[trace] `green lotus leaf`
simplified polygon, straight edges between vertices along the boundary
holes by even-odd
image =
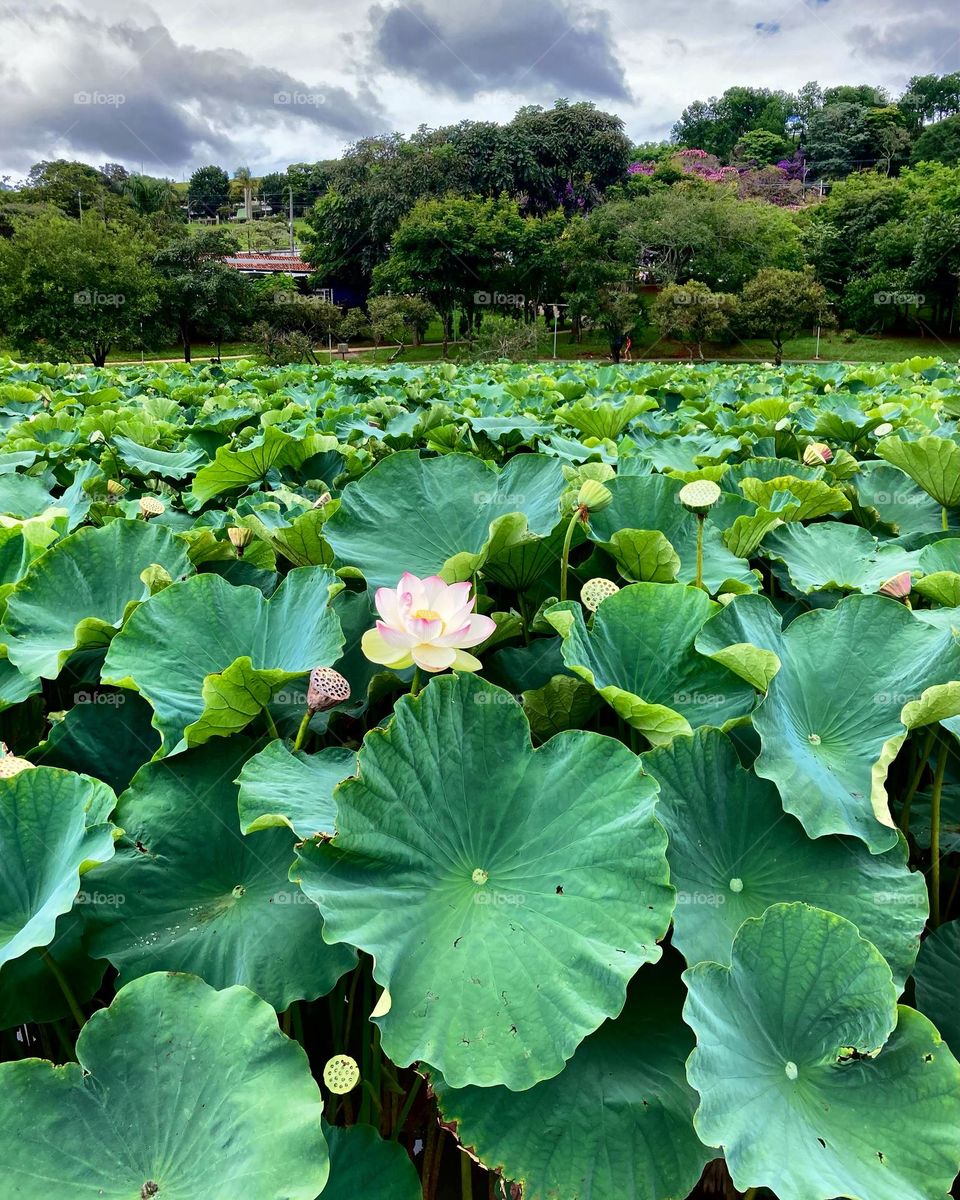
[[[433,1080],[444,1119],[456,1123],[459,1140],[473,1149],[488,1167],[499,1169],[504,1177],[520,1184],[526,1200],[551,1200],[566,1195],[602,1200],[650,1200],[655,1197],[686,1197],[693,1189],[711,1155],[692,1129],[697,1097],[685,1080],[684,1063],[695,1041],[680,1017],[684,994],[677,972],[677,955],[644,969],[631,981],[626,1005],[618,1017],[606,1022],[582,1043],[561,1074],[520,1093],[501,1088],[449,1088],[442,1079]]]
[[[610,480],[607,485],[613,497],[611,504],[601,511],[590,515],[590,536],[600,544],[613,545],[615,535],[622,530],[659,532],[668,541],[680,560],[678,579],[687,584],[696,578],[697,518],[680,504],[678,497],[683,484],[683,480],[656,475],[652,476],[624,476]],[[757,580],[745,560],[734,556],[724,545],[721,528],[708,519],[704,525],[703,554],[703,581],[711,592],[716,594],[726,579],[735,579],[756,588]]]
[[[777,904],[742,926],[733,943],[730,966],[702,962],[683,974],[689,992],[683,1015],[698,1043],[687,1064],[688,1079],[701,1096],[694,1127],[708,1145],[721,1146],[736,1189],[766,1186],[782,1200],[925,1200],[948,1193],[960,1163],[960,1067],[927,1018],[906,1007],[898,1008],[889,968],[879,952],[845,918],[800,904]]]
[[[861,526],[824,522],[806,526],[792,523],[766,537],[763,544],[763,555],[785,562],[792,588],[803,594],[826,589],[857,590],[874,594],[888,579],[904,571],[920,572],[920,551],[909,552],[896,545],[882,545]]]
[[[82,908],[76,905],[57,919],[54,936],[47,946],[30,950],[0,968],[0,1029],[8,1029],[27,1022],[49,1022],[71,1016],[70,1006],[49,965],[49,959],[66,980],[73,997],[81,1006],[91,999],[100,986],[108,966],[107,961],[90,958],[84,944],[85,924],[81,915]],[[88,893],[86,899],[93,899],[93,893]]]
[[[873,509],[884,523],[890,526],[894,533],[903,536],[928,533],[941,525],[941,510],[934,500],[903,471],[889,463],[878,461],[861,463],[861,470],[854,478],[853,483],[861,506]]]
[[[905,441],[896,436],[885,437],[877,444],[876,451],[879,457],[900,468],[943,507],[950,508],[960,505],[960,445],[948,438],[930,435],[914,441]]]
[[[30,678],[22,673],[5,657],[0,657],[0,712],[17,705],[42,690],[42,682],[36,678]]]
[[[423,460],[416,451],[401,451],[390,456],[344,490],[341,505],[325,526],[325,535],[341,562],[360,568],[370,587],[394,586],[406,570],[422,577],[440,573],[449,582],[466,579],[483,563],[491,542],[496,539],[501,551],[506,548],[495,524],[510,518],[508,544],[519,543],[525,531],[541,538],[550,534],[558,522],[558,503],[564,484],[559,461],[539,455],[520,455],[499,472],[470,455],[450,454]]]
[[[281,740],[275,740],[245,763],[237,781],[239,788],[238,802],[241,830],[246,834],[271,827],[284,826],[294,831],[300,839],[322,834],[333,835],[336,825],[336,805],[333,798],[334,788],[344,779],[356,772],[357,754],[345,747],[329,747],[313,755],[293,751]]]
[[[109,648],[102,673],[103,682],[138,690],[154,707],[154,724],[161,734],[164,754],[242,730],[260,711],[274,690],[321,665],[330,665],[338,659],[343,640],[339,622],[328,603],[332,589],[340,586],[332,572],[323,566],[292,569],[269,601],[253,586],[233,586],[217,575],[202,575],[168,587],[137,608]]]
[[[38,478],[20,474],[5,474],[0,477],[0,512],[7,516],[22,519],[34,518],[43,513],[55,503],[51,495]]]
[[[84,687],[74,692],[74,707],[67,711],[63,719],[52,726],[45,741],[28,753],[27,757],[37,764],[73,770],[100,779],[118,794],[126,788],[138,769],[153,756],[159,745],[159,736],[151,723],[152,709],[137,693],[122,689]]]
[[[623,1006],[627,981],[642,963],[659,959],[657,941],[669,922],[673,893],[667,882],[664,833],[653,816],[654,786],[621,742],[581,730],[559,734],[534,751],[523,712],[507,693],[471,675],[434,678],[417,698],[402,697],[387,728],[368,733],[359,756],[359,774],[337,789],[338,834],[332,843],[306,842],[292,873],[325,916],[324,937],[363,948],[375,958],[374,977],[391,993],[392,1007],[378,1021],[385,1051],[400,1066],[422,1059],[436,1067],[453,1086],[501,1084],[516,1091],[557,1074],[583,1038]]]
[[[851,596],[830,609],[807,613],[794,620],[783,633],[782,665],[752,719],[763,746],[754,770],[777,785],[785,810],[797,816],[811,838],[834,832],[861,838],[874,854],[891,849],[897,842],[884,785],[887,770],[909,728],[900,717],[905,707],[934,685],[960,677],[960,647],[953,635],[918,620],[900,603],[880,596]]]
[[[924,876],[908,869],[905,840],[883,855],[871,855],[859,841],[832,836],[810,840],[797,820],[783,812],[775,786],[741,767],[733,742],[717,730],[703,730],[644,756],[644,765],[660,783],[657,815],[668,830],[671,879],[678,890],[672,942],[692,965],[700,961],[729,962],[731,944],[740,925],[775,903],[801,901],[850,919],[887,959],[899,991],[913,967],[929,910]]]
[[[697,653],[693,645],[705,622],[722,608],[698,588],[642,582],[625,587],[602,603],[588,630],[580,606],[553,606],[546,615],[563,638],[563,659],[568,667],[594,686],[622,719],[645,735],[654,744],[666,744],[676,736],[703,725],[725,726],[748,715],[755,701],[755,691],[726,668]]]
[[[567,675],[556,675],[542,686],[522,692],[522,705],[533,735],[538,741],[545,741],[557,733],[570,729],[583,727],[599,708],[599,698],[594,688],[583,680]]]
[[[239,987],[217,992],[202,980],[186,975],[153,974],[124,988],[109,1007],[94,1014],[81,1032],[76,1049],[78,1061],[58,1067],[37,1058],[0,1064],[0,1152],[3,1156],[5,1189],[20,1200],[48,1200],[58,1188],[74,1200],[247,1200],[315,1200],[328,1176],[328,1158],[320,1123],[322,1100],[302,1048],[280,1033],[273,1010],[250,992]]]
[[[128,468],[146,477],[155,475],[174,480],[179,480],[189,477],[206,459],[206,455],[200,449],[184,449],[176,451],[167,451],[141,445],[127,437],[115,435],[111,441],[118,453],[119,457]]]
[[[571,405],[555,409],[554,418],[557,423],[577,429],[582,436],[616,440],[634,418],[644,412],[656,409],[658,405],[654,397],[633,395],[624,398],[622,402],[616,405],[606,401],[597,403],[582,399]]]
[[[422,1200],[421,1184],[417,1171],[404,1148],[395,1142],[384,1140],[372,1126],[359,1124],[347,1127],[330,1126],[324,1122],[323,1129],[329,1150],[330,1176],[323,1193],[323,1200],[362,1200],[366,1197],[377,1200]]]
[[[914,588],[920,595],[946,607],[960,607],[960,538],[948,538],[926,545],[920,552],[919,562],[925,576],[914,583]]]
[[[96,863],[104,863],[114,855],[114,828],[105,820],[115,798],[104,785],[81,775],[53,768],[36,767],[0,781],[0,913],[0,967],[32,949],[45,947],[53,940],[57,919],[69,911],[80,888],[80,876]]]
[[[706,622],[695,641],[696,650],[732,671],[759,691],[766,692],[772,679],[781,666],[782,640],[782,618],[770,601],[762,595],[737,595],[723,608]]]
[[[832,514],[847,512],[851,507],[850,501],[840,491],[821,480],[802,479],[795,476],[787,475],[767,480],[763,480],[747,476],[740,481],[740,489],[744,496],[760,508],[779,515],[784,521],[795,522],[810,520]]]
[[[723,542],[733,555],[746,559],[753,557],[766,535],[783,524],[785,519],[782,515],[759,507],[754,514],[743,514],[737,517],[732,524],[723,534]]]
[[[292,852],[291,837],[286,829],[266,829],[246,837],[238,829],[236,777],[250,745],[238,737],[145,766],[118,802],[116,820],[124,830],[114,861],[89,873],[85,887],[115,900],[89,906],[85,911],[90,927],[89,947],[94,955],[110,959],[124,982],[156,970],[193,972],[219,988],[242,983],[282,1012],[295,1000],[324,996],[357,959],[351,949],[322,942],[323,923],[317,911],[288,880]]]
[[[231,491],[242,491],[264,479],[269,471],[274,468],[297,467],[316,454],[337,449],[337,438],[319,434],[297,438],[270,424],[256,443],[237,450],[227,445],[219,447],[213,461],[199,470],[194,479],[192,491],[194,497],[201,505],[216,496]]]
[[[681,565],[679,557],[667,539],[659,531],[626,529],[617,531],[608,542],[598,544],[613,557],[621,574],[631,582],[646,581],[664,583],[673,582],[677,577]]]
[[[59,541],[34,562],[9,596],[0,638],[7,644],[9,659],[29,677],[56,678],[67,659],[75,650],[107,646],[134,607],[150,595],[140,574],[154,563],[164,567],[173,578],[193,573],[184,548],[165,527],[120,519],[100,528],[88,526]]]
[[[514,516],[509,519],[503,518],[495,523],[483,566],[484,577],[517,591],[527,590],[560,561],[565,533],[565,522],[560,523],[551,534],[541,537],[529,534],[525,519]]]
[[[960,1050],[960,1011],[957,1001],[960,990],[960,920],[956,920],[936,928],[923,943],[914,972],[915,991],[917,1008],[934,1023],[955,1054]]]

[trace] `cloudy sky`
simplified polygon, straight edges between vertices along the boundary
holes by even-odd
[[[806,81],[881,83],[897,93],[912,74],[960,70],[957,0],[683,0],[361,0],[154,0],[60,0],[0,0],[0,173],[18,177],[40,158],[71,157],[94,163],[110,161],[179,179],[201,164],[217,161],[229,170],[247,163],[256,175],[289,163],[330,157],[363,134],[474,119],[508,119],[521,104],[551,104],[554,98],[589,99],[622,115],[635,140],[664,138],[684,105],[737,83],[794,89]]]

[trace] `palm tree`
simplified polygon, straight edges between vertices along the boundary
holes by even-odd
[[[122,194],[136,211],[142,215],[154,214],[172,208],[176,198],[175,188],[169,180],[141,174],[131,174],[122,182]]]
[[[249,222],[253,220],[253,179],[249,167],[243,166],[236,168],[233,179],[241,185],[243,190],[245,219]]]

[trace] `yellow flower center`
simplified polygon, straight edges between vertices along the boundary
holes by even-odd
[[[442,620],[439,614],[433,610],[425,609],[420,609],[413,613],[413,618],[429,621],[440,621]]]

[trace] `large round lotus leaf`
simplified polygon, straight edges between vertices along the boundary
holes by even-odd
[[[763,693],[768,689],[770,681],[779,669],[782,650],[782,616],[766,596],[747,594],[734,597],[717,613],[706,622],[695,642],[695,649],[729,669]]]
[[[345,1128],[324,1124],[323,1129],[329,1152],[330,1176],[323,1193],[324,1200],[422,1200],[421,1183],[416,1169],[404,1148],[395,1142],[384,1140],[371,1125],[356,1125]]]
[[[942,506],[953,507],[960,505],[960,444],[948,438],[929,435],[914,441],[903,441],[900,437],[892,436],[881,440],[876,447],[878,456],[897,466],[907,474]]]
[[[117,434],[111,441],[126,466],[145,476],[157,475],[168,479],[179,480],[189,477],[199,465],[205,461],[206,456],[202,450],[188,448],[175,451],[167,451],[141,445],[129,438]]]
[[[328,1155],[321,1129],[322,1100],[301,1047],[281,1034],[273,1010],[242,987],[219,992],[194,976],[154,974],[126,986],[110,1006],[91,1016],[76,1044],[77,1062],[58,1067],[37,1058],[0,1064],[0,1152],[4,1166],[4,1190],[19,1200],[48,1200],[58,1193],[81,1200],[315,1200],[328,1178]]]
[[[688,1079],[701,1096],[694,1127],[708,1145],[721,1146],[736,1189],[766,1186],[781,1200],[927,1200],[947,1193],[960,1165],[960,1066],[928,1020],[908,1007],[897,1008],[889,968],[877,950],[846,919],[800,903],[770,907],[762,918],[746,921],[734,941],[730,967],[703,962],[684,973],[689,993],[683,1016],[698,1038],[687,1066]]]
[[[85,924],[82,917],[82,903],[76,905],[57,920],[54,936],[45,948],[34,948],[0,968],[0,1029],[7,1029],[26,1022],[48,1022],[70,1016],[70,1007],[61,988],[56,981],[48,960],[52,957],[55,966],[65,977],[73,997],[82,1005],[92,997],[99,987],[108,966],[106,961],[91,958],[84,945]],[[84,903],[96,903],[100,897],[95,893],[82,890],[79,899]]]
[[[74,704],[62,720],[52,726],[46,740],[28,754],[29,759],[39,765],[57,766],[100,778],[118,794],[125,789],[138,769],[150,759],[159,746],[160,738],[151,723],[152,709],[137,693],[124,689],[85,687],[74,692]]]
[[[900,468],[881,461],[869,461],[861,464],[860,470],[850,481],[857,492],[860,506],[874,508],[883,522],[891,527],[894,533],[903,536],[927,533],[940,527],[941,511],[935,500],[925,492]]]
[[[278,738],[245,763],[237,781],[239,788],[238,805],[241,829],[245,833],[276,826],[290,827],[300,839],[322,834],[333,835],[336,824],[336,805],[333,798],[334,788],[344,779],[356,773],[357,754],[345,747],[328,747],[313,755],[293,751]]]
[[[150,594],[140,574],[154,563],[162,567],[175,579],[193,572],[185,547],[167,529],[140,521],[116,520],[101,528],[88,526],[56,543],[34,563],[9,597],[0,638],[7,644],[9,658],[24,674],[54,679],[73,650],[108,645],[132,607]]]
[[[542,537],[550,534],[559,519],[558,502],[565,485],[559,460],[537,455],[515,456],[501,472],[473,457],[456,453],[423,460],[416,451],[401,451],[390,456],[344,490],[340,507],[323,529],[341,562],[360,568],[370,586],[394,586],[406,570],[423,577],[442,572],[447,581],[468,578],[483,560],[495,532],[501,552],[505,541],[519,541],[525,531]],[[523,519],[508,523],[511,535],[506,538],[503,525],[492,531],[492,524],[511,514],[521,514]]]
[[[85,887],[115,900],[87,906],[91,952],[112,962],[124,981],[157,970],[190,971],[218,987],[239,983],[250,988],[282,1012],[295,1000],[324,996],[357,959],[351,949],[324,943],[320,914],[287,879],[293,855],[289,830],[271,828],[245,837],[238,828],[236,779],[249,744],[237,738],[145,766],[118,802],[116,821],[125,831],[113,863],[91,872]]]
[[[893,848],[898,836],[889,814],[884,782],[887,769],[907,730],[900,717],[904,706],[933,685],[960,678],[960,648],[952,634],[918,620],[901,603],[880,596],[851,596],[830,609],[806,613],[792,622],[783,634],[782,666],[752,718],[763,747],[754,767],[758,775],[776,782],[785,809],[798,817],[811,838],[837,832],[861,838],[874,854]]]
[[[864,529],[858,526],[827,522],[808,525],[790,524],[767,536],[763,544],[763,555],[784,562],[791,587],[803,594],[826,589],[858,590],[865,593],[874,593],[891,577],[905,571],[920,572],[920,551],[907,551],[896,545],[881,545]]]
[[[196,501],[204,503],[216,496],[231,491],[241,491],[264,479],[270,470],[288,467],[298,467],[315,454],[336,449],[336,438],[320,434],[296,437],[270,424],[255,441],[241,449],[234,449],[230,444],[221,446],[216,452],[214,460],[200,469],[194,479],[192,492]]]
[[[579,605],[558,605],[548,611],[548,618],[563,637],[563,658],[567,667],[592,684],[622,718],[656,744],[664,744],[700,725],[722,726],[740,719],[750,712],[756,698],[753,688],[726,668],[698,653],[693,645],[705,622],[722,609],[700,589],[673,584],[639,583],[624,588],[603,602],[588,629]]]
[[[776,787],[741,767],[733,742],[717,730],[704,730],[644,756],[644,764],[661,786],[656,813],[668,830],[671,879],[678,891],[673,940],[691,965],[700,961],[729,962],[732,941],[743,920],[760,916],[769,905],[798,900],[839,914],[854,922],[886,957],[900,991],[914,964],[928,911],[927,891],[922,874],[908,870],[905,841],[883,855],[871,855],[859,840],[837,837],[808,838],[799,822],[783,812]]]
[[[19,704],[31,696],[41,691],[42,685],[39,679],[32,679],[18,671],[8,659],[0,656],[0,712]],[[0,655],[4,651],[0,647]]]
[[[917,1008],[933,1021],[955,1054],[960,1053],[960,920],[955,920],[933,931],[922,945],[914,973],[915,992]]]
[[[534,752],[522,711],[509,694],[475,677],[450,675],[434,678],[417,699],[402,698],[388,727],[368,734],[359,755],[359,774],[337,788],[338,835],[332,843],[306,842],[292,874],[324,913],[326,939],[347,942],[374,955],[376,978],[392,995],[390,1012],[378,1018],[386,1053],[401,1066],[420,1059],[436,1066],[453,1086],[501,1084],[519,1090],[557,1074],[583,1038],[622,1007],[628,979],[642,963],[656,960],[674,899],[667,880],[664,832],[653,816],[655,786],[622,742],[581,730],[560,733]]]
[[[291,571],[269,601],[253,586],[233,586],[217,575],[201,575],[164,589],[138,608],[110,646],[103,668],[103,682],[138,690],[155,709],[154,725],[160,732],[166,754],[239,731],[260,713],[275,689],[321,665],[331,665],[340,655],[343,640],[339,622],[327,602],[337,582],[332,572],[324,567],[304,567]]]
[[[610,543],[619,530],[657,530],[666,537],[680,559],[679,579],[688,584],[696,577],[696,548],[698,519],[681,505],[678,498],[684,480],[660,475],[648,476],[627,476],[613,479],[606,485],[613,496],[609,507],[590,515],[590,535],[601,544]],[[703,580],[711,592],[717,592],[726,580],[731,579],[756,587],[757,581],[745,560],[734,556],[723,543],[721,528],[709,519],[704,525],[703,553],[704,557]]]
[[[45,947],[53,940],[57,919],[70,909],[80,887],[80,875],[94,864],[106,862],[114,854],[113,827],[105,820],[114,797],[103,785],[78,774],[53,768],[34,767],[0,782],[0,967],[33,948]]]
[[[593,1200],[664,1200],[688,1196],[713,1153],[703,1146],[692,1127],[697,1097],[686,1081],[684,1066],[695,1040],[680,1016],[685,992],[676,973],[678,955],[669,957],[659,964],[643,968],[632,981],[624,1010],[585,1040],[560,1074],[522,1093],[500,1088],[449,1088],[441,1079],[433,1082],[445,1120],[457,1123],[460,1142],[473,1149],[488,1168],[499,1168],[503,1176],[520,1184],[526,1200],[553,1200],[557,1197],[589,1197]]]

